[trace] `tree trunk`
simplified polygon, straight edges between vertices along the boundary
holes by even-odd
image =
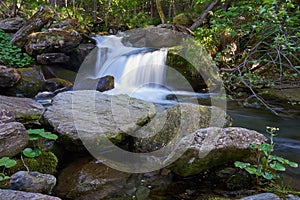
[[[163,10],[161,5],[160,0],[156,0],[157,11],[158,11],[162,24],[165,24],[166,20]]]
[[[206,18],[209,13],[219,1],[220,0],[215,0],[215,1],[211,3],[208,7],[203,13],[200,17],[190,28],[191,31],[192,29],[192,31],[196,28],[200,26],[203,22],[205,18]]]

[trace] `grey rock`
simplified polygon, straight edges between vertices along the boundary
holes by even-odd
[[[45,54],[38,55],[37,58],[37,62],[41,64],[62,64],[68,62],[70,59],[71,58],[63,53],[43,53]]]
[[[21,27],[25,25],[25,19],[18,17],[14,18],[8,18],[1,20],[0,21],[0,29],[4,30],[6,32],[14,32],[18,31]]]
[[[19,191],[12,190],[6,189],[0,189],[0,200],[36,200],[61,200],[60,198],[51,196],[38,193],[34,193]]]
[[[179,32],[163,28],[156,27],[152,26],[150,26],[145,28],[135,29],[121,33],[123,37],[122,41],[126,46],[141,47],[159,48],[166,47],[170,47],[177,46],[181,44],[186,35],[183,34]]]
[[[52,190],[56,184],[56,178],[52,175],[48,174],[44,174],[37,172],[36,172],[19,171],[11,176],[10,179],[10,189],[15,190],[17,190],[29,192],[42,193],[47,194],[51,194]]]
[[[75,46],[76,48],[80,43],[82,39],[81,35],[78,32],[71,28],[62,28],[64,29],[56,28],[52,28],[42,32],[37,32],[33,33],[28,36],[28,40],[25,46],[26,52],[30,55],[37,55],[45,53],[68,53],[74,50]]]
[[[21,76],[17,70],[12,68],[8,68],[5,66],[0,65],[0,88],[3,87],[1,88],[11,87],[17,83],[21,78]]]
[[[5,156],[10,157],[12,157],[16,155],[27,146],[29,137],[23,124],[16,122],[10,122],[8,123],[0,123],[0,158]]]
[[[193,104],[184,103],[180,103],[168,109],[154,117],[147,125],[138,130],[135,134],[137,136],[135,139],[134,144],[138,152],[151,152],[162,148],[163,147],[176,143],[186,136],[193,133],[198,129],[213,126],[231,126],[231,120],[229,116],[222,110],[216,107],[212,107]]]
[[[239,200],[281,200],[281,198],[275,194],[271,193],[263,193],[255,195],[254,195],[242,198]]]
[[[288,196],[287,194],[286,200],[300,200],[300,197],[298,196],[294,196],[296,195],[289,194]]]
[[[0,110],[4,109],[13,113],[15,117],[16,121],[20,122],[24,124],[39,124],[39,119],[41,116],[44,110],[43,106],[35,101],[29,98],[24,98],[12,97],[4,96],[0,95]]]
[[[42,91],[44,82],[44,77],[39,67],[27,67],[29,68],[24,68],[18,69],[18,71],[22,77],[20,81],[12,87],[8,88],[4,91],[3,92],[4,94],[9,96],[28,97],[34,97],[38,92]]]
[[[190,145],[186,152],[177,160],[173,163],[169,167],[172,171],[181,176],[189,176],[194,175],[211,168],[223,164],[233,162],[237,160],[247,160],[252,156],[252,152],[249,148],[250,144],[260,144],[266,141],[266,138],[261,134],[255,131],[237,127],[219,128],[211,127],[204,129],[200,129],[190,135],[186,141],[183,141],[183,145]],[[184,144],[188,142],[188,144]]]
[[[106,137],[115,142],[121,142],[125,133],[133,132],[155,115],[156,111],[153,104],[124,95],[118,95],[110,96],[97,91],[89,90],[82,90],[80,91],[69,91],[58,94],[53,100],[53,105],[47,108],[43,116],[46,122],[51,125],[60,136],[61,141],[67,144],[73,144],[68,147],[76,147],[74,148],[83,147],[82,141],[84,141],[85,145],[91,148],[99,142],[106,136]]]
[[[5,109],[1,109],[3,110],[0,110],[0,124],[3,123],[14,122],[15,120],[14,112],[13,114],[12,112]]]

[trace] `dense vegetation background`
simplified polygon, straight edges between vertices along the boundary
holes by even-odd
[[[97,33],[112,30],[125,30],[149,25],[168,24],[174,24],[180,30],[185,30],[204,46],[211,55],[219,68],[228,92],[236,98],[245,98],[244,104],[254,103],[263,105],[277,115],[280,106],[271,102],[272,97],[285,97],[284,89],[299,87],[300,61],[300,20],[299,0],[247,0],[243,1],[235,0],[108,0],[92,0],[88,1],[80,0],[8,0],[0,2],[0,13],[2,18],[18,16],[28,18],[43,5],[51,5],[57,12],[57,21],[67,19],[79,30],[88,33]],[[291,106],[299,104],[297,100],[290,98],[285,98]],[[272,92],[274,88],[282,92],[279,96],[278,91]]]

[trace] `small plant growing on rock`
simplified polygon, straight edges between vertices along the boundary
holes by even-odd
[[[1,172],[0,173],[0,182],[10,178],[9,176],[5,175],[5,169],[8,169],[13,167],[18,163],[15,160],[11,159],[8,157],[2,157],[0,160],[0,167],[3,167],[3,171]]]
[[[270,183],[281,178],[281,177],[278,172],[283,171],[281,172],[286,171],[286,167],[284,166],[289,166],[295,168],[299,167],[297,163],[296,163],[275,155],[271,155],[274,150],[275,143],[274,145],[273,137],[276,136],[276,132],[279,131],[279,128],[269,127],[267,127],[266,132],[271,135],[270,136],[270,143],[265,143],[258,145],[251,145],[250,148],[254,150],[257,150],[258,154],[257,155],[257,163],[253,164],[237,161],[234,163],[236,167],[238,167],[247,171],[247,172],[256,176],[257,183],[258,185],[262,185]]]
[[[39,142],[37,141],[42,138],[53,140],[55,140],[59,137],[55,134],[53,134],[49,132],[45,132],[45,130],[43,129],[30,129],[26,131],[29,135],[29,141],[36,141],[34,145],[34,148],[29,148],[31,147],[26,148],[22,151],[23,155],[27,157],[32,158],[40,156],[42,152],[42,149]]]

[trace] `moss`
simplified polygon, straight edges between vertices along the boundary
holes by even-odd
[[[37,171],[41,173],[54,174],[56,173],[56,169],[58,164],[58,160],[56,156],[51,152],[42,152],[42,153],[39,157],[35,158],[23,158],[25,164],[26,164],[30,171]],[[23,163],[21,159],[16,159],[17,163],[16,166],[15,166],[7,171],[7,173],[11,175],[19,171],[27,170]]]

